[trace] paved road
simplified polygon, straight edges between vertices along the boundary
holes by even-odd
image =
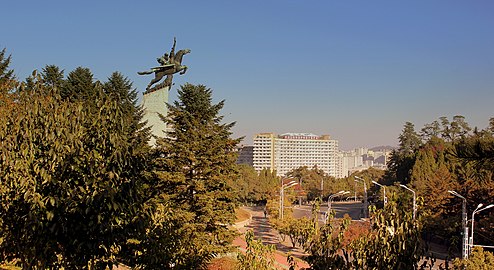
[[[344,215],[347,214],[354,220],[358,220],[362,217],[361,212],[363,208],[363,204],[359,202],[355,203],[356,202],[333,202],[331,206],[331,210],[335,210],[336,214],[336,218],[343,218]],[[293,216],[296,218],[307,217],[311,217],[311,209],[312,209],[310,205],[304,205],[300,206],[295,206],[293,209]],[[321,205],[319,215],[320,213],[320,219],[322,219],[325,212],[327,212],[328,208],[327,204],[323,204],[325,205]]]

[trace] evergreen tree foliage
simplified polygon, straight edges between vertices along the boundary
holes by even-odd
[[[442,139],[435,137],[425,144],[421,149],[417,151],[416,160],[412,170],[411,179],[411,184],[414,190],[416,190],[418,195],[423,197],[427,203],[425,207],[426,209],[435,215],[440,215],[445,211],[444,207],[445,207],[444,203],[450,196],[447,190],[456,190],[457,188],[455,175],[452,173],[451,162],[446,158],[447,152],[450,148]]]
[[[443,139],[449,142],[454,142],[461,138],[464,138],[471,130],[468,124],[465,120],[465,117],[460,115],[455,115],[451,123],[446,116],[440,117],[442,128],[441,135]]]
[[[61,92],[61,98],[72,101],[83,101],[94,104],[94,101],[99,94],[101,89],[100,83],[94,80],[93,75],[89,68],[79,67],[69,73],[65,82],[62,87]]]
[[[414,164],[415,156],[416,151],[418,150],[422,143],[419,135],[415,131],[414,126],[411,122],[406,122],[402,132],[399,136],[399,147],[397,150],[393,150],[390,160],[388,164],[388,178],[392,178],[396,181],[400,182],[404,184],[408,183],[410,179],[411,170]]]
[[[54,65],[46,65],[43,69],[41,75],[45,85],[50,88],[59,89],[61,88],[64,82],[64,70],[61,70],[58,66]]]
[[[421,130],[421,136],[423,140],[423,141],[427,141],[433,138],[435,138],[439,137],[441,133],[440,124],[437,120],[435,121],[434,121],[430,124],[426,124]]]
[[[494,136],[490,135],[478,136],[473,136],[469,138],[465,138],[455,145],[454,152],[454,156],[465,162],[474,164],[479,170],[485,169],[489,170],[494,171]]]
[[[451,137],[452,141],[455,141],[459,139],[464,138],[471,130],[470,126],[468,124],[465,120],[465,116],[457,115],[453,117],[453,121],[451,123],[451,129],[450,127],[451,133]]]
[[[6,54],[6,50],[5,48],[0,51],[0,94],[5,94],[11,92],[14,87],[15,82],[16,82],[14,74],[14,70],[9,69],[9,67],[11,60],[11,55],[10,55],[6,57],[5,52]]]
[[[229,185],[229,179],[237,179],[235,147],[240,140],[230,138],[234,123],[226,124],[221,123],[223,117],[218,115],[224,104],[224,100],[212,105],[212,91],[203,85],[184,84],[178,91],[178,100],[169,106],[169,114],[166,120],[168,125],[174,127],[167,137],[158,139],[154,162],[155,169],[153,174],[156,179],[158,192],[155,196],[156,204],[150,204],[153,209],[160,210],[154,212],[154,219],[151,223],[150,228],[162,228],[149,233],[139,244],[143,254],[134,259],[143,267],[150,268],[198,269],[205,266],[213,256],[227,251],[235,233],[226,227],[234,221],[235,198]],[[176,221],[175,224],[168,221]]]
[[[471,129],[463,116],[457,114],[450,122],[447,117],[442,117],[437,121],[427,125],[422,130],[422,136],[425,140],[423,145],[416,147],[403,147],[404,138],[414,136],[404,136],[405,130],[412,131],[409,123],[400,137],[400,149],[393,154],[387,174],[388,180],[393,178],[389,176],[404,175],[394,180],[403,183],[408,183],[408,180],[402,181],[408,176],[412,187],[424,203],[422,210],[427,222],[424,225],[424,231],[430,236],[438,237],[447,243],[458,243],[461,238],[461,214],[461,200],[449,194],[447,190],[454,190],[463,195],[467,200],[467,213],[471,213],[479,203],[490,203],[494,195],[494,173],[493,158],[494,140],[489,128],[479,131],[476,127],[471,134]],[[487,213],[479,213],[476,232],[480,236],[475,240],[481,243],[489,243],[494,233],[492,225],[494,218]],[[407,157],[401,149],[413,149]]]
[[[137,133],[139,139],[138,143],[146,152],[150,150],[146,146],[150,136],[150,128],[146,127],[146,123],[142,121],[144,113],[144,109],[138,103],[137,90],[133,86],[131,81],[119,72],[114,72],[103,85],[103,92],[116,102],[124,113],[125,117],[129,119],[129,124],[127,127],[129,130]]]
[[[489,131],[491,135],[494,135],[494,117],[491,117],[489,120],[489,125],[487,129],[487,131]]]

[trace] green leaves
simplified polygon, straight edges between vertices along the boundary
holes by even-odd
[[[247,246],[245,254],[240,253],[238,257],[239,264],[237,269],[242,270],[248,270],[252,269],[261,270],[272,270],[277,269],[275,266],[275,257],[274,259],[275,245],[264,245],[261,240],[254,239],[254,233],[251,231],[247,231],[245,235]]]
[[[422,253],[420,233],[421,228],[418,220],[412,220],[411,214],[403,212],[392,198],[385,208],[377,211],[373,208],[370,224],[362,224],[365,227],[351,233],[358,233],[357,238],[353,235],[348,233],[349,229],[355,227],[347,217],[342,220],[335,220],[331,217],[323,227],[307,235],[304,247],[308,255],[305,260],[311,265],[311,269],[417,269]],[[317,220],[313,220],[315,227]]]
[[[74,101],[60,98],[57,93],[48,89],[40,78],[36,77],[28,88],[18,94],[9,106],[0,104],[0,125],[4,127],[0,131],[0,231],[3,241],[0,245],[0,256],[20,259],[25,267],[43,268],[55,267],[61,259],[68,268],[79,268],[91,262],[111,265],[117,248],[101,248],[118,246],[125,241],[128,228],[134,221],[135,214],[142,208],[144,198],[142,190],[143,182],[142,169],[146,163],[142,155],[137,155],[146,144],[145,137],[138,134],[137,124],[133,130],[129,125],[140,118],[132,111],[124,112],[118,101],[103,93],[96,95],[93,100],[78,99]]]

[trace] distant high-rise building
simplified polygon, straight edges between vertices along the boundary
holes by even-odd
[[[387,162],[393,148],[391,147],[377,147],[373,149],[362,148],[357,148],[351,151],[341,152],[342,164],[342,177],[346,177],[350,175],[355,172],[365,170],[371,167],[384,170],[387,169]]]
[[[238,149],[238,153],[237,164],[246,164],[252,166],[253,166],[253,146],[240,146]]]
[[[253,157],[253,165],[257,172],[266,168],[272,170],[276,170],[277,175],[281,176],[294,169],[304,166],[311,168],[316,167],[331,176],[340,177],[341,171],[339,167],[340,163],[340,159],[338,155],[338,141],[330,139],[330,135],[324,135],[320,136],[308,133],[290,133],[282,134],[278,136],[273,133],[261,133],[254,136]]]

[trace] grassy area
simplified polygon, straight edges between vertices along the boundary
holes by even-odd
[[[227,257],[224,257],[220,258],[214,258],[208,266],[207,270],[232,270],[236,269],[237,263],[238,263],[236,259],[235,258]]]
[[[247,211],[243,209],[239,208],[238,207],[235,211],[236,215],[236,221],[234,222],[241,222],[246,220],[250,218],[250,213]]]

